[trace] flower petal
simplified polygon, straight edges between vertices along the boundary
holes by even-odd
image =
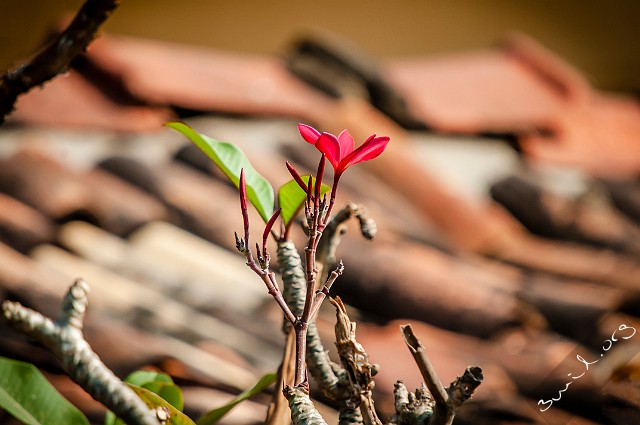
[[[301,135],[307,142],[314,145],[320,136],[320,134],[317,130],[310,126],[305,124],[299,123],[298,128]]]
[[[338,139],[340,146],[340,160],[344,158],[354,150],[355,144],[353,137],[349,134],[346,129],[342,131],[338,137]]]
[[[367,161],[375,158],[381,154],[385,149],[390,139],[388,136],[376,137],[373,135],[359,147],[340,161],[338,169],[336,169],[336,173],[341,173],[348,167],[357,163]]]
[[[338,140],[333,134],[327,133],[322,133],[315,144],[315,145],[318,150],[326,155],[326,159],[329,160],[335,170],[336,170],[340,161],[340,145]]]

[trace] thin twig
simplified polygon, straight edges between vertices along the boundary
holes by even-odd
[[[310,319],[313,323],[317,314],[322,303],[328,294],[333,284],[337,279],[342,274],[344,270],[344,266],[341,260],[338,266],[330,275],[322,289],[317,292],[312,305],[310,315]]]
[[[280,290],[274,273],[268,269],[268,261],[266,261],[267,253],[264,253],[264,261],[261,268],[255,261],[250,247],[250,225],[248,216],[246,184],[244,171],[242,168],[239,179],[239,190],[241,210],[243,221],[244,234],[242,240],[235,232],[235,240],[238,251],[244,255],[247,261],[246,265],[261,278],[267,287],[269,294],[273,296],[277,303],[283,311],[286,317],[291,323],[295,323],[297,319],[287,304]]]
[[[82,333],[83,321],[87,305],[88,284],[79,278],[70,288],[63,302],[62,317],[56,322],[33,310],[24,307],[18,303],[7,301],[3,302],[2,307],[4,317],[11,327],[36,340],[53,352],[71,378],[90,394],[95,399],[103,404],[126,422],[131,424],[150,425],[158,425],[156,413],[148,408],[144,402],[105,365],[91,349]]]
[[[438,377],[432,365],[425,352],[424,346],[422,344],[415,335],[410,325],[401,326],[402,334],[407,345],[416,362],[424,380],[435,401],[437,406],[439,405],[443,407],[447,405],[449,397],[446,391]]]
[[[87,0],[69,26],[61,33],[45,48],[29,62],[12,71],[7,71],[0,79],[0,125],[4,122],[5,118],[13,109],[18,97],[35,87],[39,86],[58,75],[68,71],[72,60],[80,54],[84,52],[95,37],[100,27],[117,7],[121,0]]]

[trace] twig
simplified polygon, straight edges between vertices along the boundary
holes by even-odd
[[[341,260],[338,266],[331,274],[324,285],[321,290],[317,291],[315,298],[314,298],[310,313],[310,320],[311,322],[315,321],[316,316],[322,303],[328,294],[333,284],[337,279],[342,274],[344,270],[344,266]]]
[[[301,316],[304,307],[304,303],[306,295],[306,283],[302,261],[293,242],[289,240],[280,240],[277,245],[277,258],[281,269],[281,273],[283,284],[282,292],[285,300],[295,317]],[[289,320],[285,320],[283,327],[284,332],[288,333],[292,325]]]
[[[321,282],[326,280],[328,276],[328,267],[336,262],[336,251],[341,241],[341,237],[346,230],[346,222],[352,218],[357,218],[359,222],[362,235],[369,240],[373,239],[377,231],[375,221],[369,217],[367,210],[363,206],[353,203],[349,203],[335,215],[327,225],[323,231],[323,235],[318,245],[317,254],[317,260],[320,277]]]
[[[399,406],[405,410],[410,406],[411,415],[415,415],[420,410],[427,409],[433,404],[433,414],[430,418],[429,425],[451,425],[458,407],[471,397],[476,388],[481,384],[483,377],[481,367],[470,367],[466,369],[463,375],[459,377],[445,390],[426,354],[424,347],[415,335],[410,325],[406,325],[401,328],[404,339],[418,366],[427,386],[433,398],[433,403],[425,397],[415,397],[412,404],[409,399],[404,405],[403,388],[401,383],[396,384],[396,409],[401,417],[407,412],[400,410]],[[423,406],[419,408],[415,406]]]
[[[4,122],[5,118],[13,109],[18,96],[68,70],[73,59],[80,54],[84,52],[96,36],[98,30],[119,4],[121,0],[87,0],[69,26],[50,44],[29,62],[12,71],[7,71],[0,79],[0,125]]]
[[[443,407],[447,405],[449,397],[446,391],[438,377],[431,363],[426,354],[422,343],[417,339],[410,325],[400,326],[405,341],[418,366],[418,367],[427,386],[432,395],[437,406],[439,405]]]
[[[150,425],[158,425],[156,413],[148,408],[143,401],[106,366],[92,350],[84,338],[82,331],[84,315],[87,307],[89,286],[84,280],[78,279],[70,288],[63,302],[61,318],[55,322],[35,311],[24,307],[17,302],[3,301],[2,308],[4,317],[13,328],[36,340],[52,351],[70,376],[95,399],[103,404],[126,422],[131,424]]]
[[[274,273],[270,271],[266,260],[267,254],[264,253],[265,260],[261,267],[255,262],[250,246],[250,225],[248,215],[247,202],[246,183],[244,171],[242,168],[239,179],[239,186],[241,209],[243,220],[244,235],[242,239],[234,232],[237,250],[244,255],[247,261],[246,265],[261,278],[267,287],[269,294],[273,296],[275,300],[282,310],[288,320],[292,323],[296,323],[297,318],[287,304],[280,290]]]

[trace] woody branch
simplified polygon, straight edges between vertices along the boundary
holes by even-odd
[[[19,96],[55,77],[57,75],[66,72],[69,68],[73,59],[85,51],[96,35],[100,27],[118,6],[121,0],[87,0],[68,27],[29,62],[13,70],[5,72],[0,78],[0,126],[4,121],[6,116],[12,112]]]

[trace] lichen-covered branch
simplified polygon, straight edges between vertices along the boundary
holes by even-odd
[[[307,393],[300,388],[287,386],[284,390],[284,393],[289,403],[293,425],[327,425],[323,418],[315,408]]]
[[[400,327],[404,338],[404,339],[419,368],[432,397],[428,396],[425,390],[419,389],[415,395],[409,393],[400,381],[395,388],[397,416],[401,419],[397,422],[406,424],[415,423],[420,415],[420,421],[429,425],[448,425],[452,424],[457,408],[470,398],[477,387],[481,384],[483,377],[481,367],[468,367],[462,376],[458,377],[447,389],[444,388],[425,352],[424,346],[415,335],[410,325]],[[428,422],[423,422],[425,415],[429,417]]]
[[[362,345],[357,342],[355,336],[356,328],[356,324],[350,320],[346,312],[346,308],[339,297],[329,299],[336,309],[337,322],[335,326],[336,344],[341,363],[347,373],[352,387],[358,399],[353,400],[355,404],[360,406],[363,422],[368,425],[383,425],[375,412],[374,403],[372,396],[372,391],[375,385],[373,377],[378,372],[378,366],[369,363],[367,354]]]
[[[297,317],[301,315],[303,311],[306,294],[306,281],[302,262],[298,252],[293,242],[289,240],[280,240],[277,245],[277,257],[281,270],[281,275],[283,283],[283,296],[292,313]],[[288,333],[292,326],[291,321],[285,320],[283,327],[283,332]]]
[[[366,209],[362,206],[353,203],[349,203],[335,215],[327,225],[323,231],[323,235],[318,245],[317,254],[317,260],[320,278],[320,282],[326,281],[329,275],[328,268],[336,262],[336,251],[341,241],[341,237],[346,230],[346,222],[354,217],[358,219],[362,235],[368,240],[372,240],[377,232],[377,227],[374,220],[370,218]]]
[[[129,424],[150,425],[159,425],[155,412],[149,409],[141,399],[125,384],[107,368],[89,346],[82,333],[83,321],[87,306],[89,286],[84,280],[78,279],[71,287],[64,299],[61,318],[55,322],[39,313],[14,302],[6,301],[2,304],[3,316],[10,326],[36,340],[54,353],[72,379],[76,382],[95,399],[100,402]]]
[[[13,109],[18,96],[68,70],[73,59],[80,54],[84,52],[96,36],[98,30],[119,4],[121,0],[87,0],[69,26],[29,62],[12,71],[7,71],[0,79],[0,125],[4,122],[5,118]]]
[[[432,398],[424,384],[422,388],[417,389],[415,393],[410,393],[402,381],[398,381],[394,386],[394,393],[396,414],[394,418],[394,423],[398,425],[408,425],[419,424],[430,425],[433,418],[434,402]]]
[[[292,312],[298,316],[302,314],[307,288],[302,262],[293,242],[284,240],[278,242],[277,255],[281,269],[283,284],[283,295]],[[307,368],[318,384],[322,392],[330,398],[335,389],[338,379],[335,374],[329,357],[320,340],[315,324],[311,322],[308,327],[306,341],[307,346],[306,357]],[[283,325],[285,333],[291,330],[290,322],[285,320]]]

